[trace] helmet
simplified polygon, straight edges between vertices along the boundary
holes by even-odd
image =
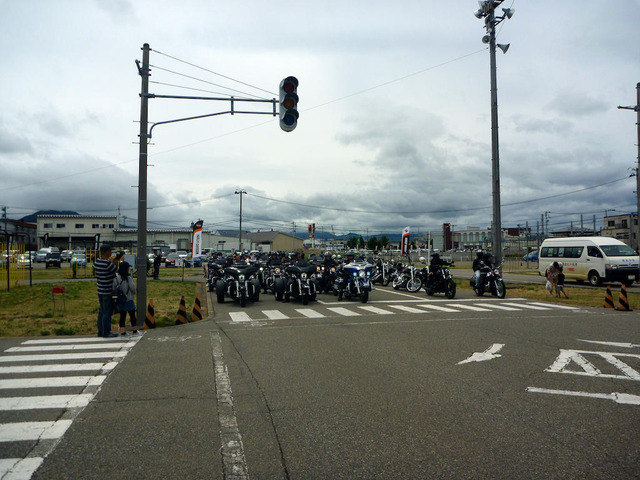
[[[422,256],[418,258],[419,262],[423,263],[427,262],[426,261],[425,257]]]
[[[477,257],[480,258],[482,257],[484,253],[483,252],[482,250],[478,250],[476,253]]]
[[[439,253],[437,252],[435,252],[432,257],[435,259],[440,257]]]

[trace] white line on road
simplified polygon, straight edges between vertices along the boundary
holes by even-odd
[[[578,339],[578,341],[609,346],[619,347],[624,348],[631,348],[640,347],[640,344],[635,344],[624,342],[615,342],[597,341]]]
[[[28,352],[51,351],[85,350],[117,350],[131,348],[136,344],[128,344],[112,343],[110,344],[84,344],[78,345],[74,344],[64,345],[50,345],[14,347],[5,350],[5,353],[19,353]]]
[[[0,411],[28,410],[35,409],[61,409],[85,407],[95,395],[91,394],[79,394],[77,395],[54,395],[44,396],[22,397],[12,397],[0,398]]]
[[[393,312],[376,307],[372,306],[359,306],[358,308],[372,313],[384,315],[393,314]]]
[[[601,393],[593,393],[578,391],[557,390],[532,387],[527,387],[526,391],[534,393],[542,393],[560,395],[583,397],[603,399],[612,400],[619,404],[636,405],[640,405],[640,396],[625,393],[613,392],[609,394]]]
[[[486,308],[494,309],[508,311],[520,311],[520,309],[519,308],[509,307],[494,303],[487,303],[489,302],[481,304],[484,306],[482,307],[488,307]]]
[[[331,307],[327,309],[333,312],[343,316],[359,316],[360,314],[342,307]]]
[[[296,309],[297,312],[308,318],[322,318],[326,316],[319,312],[312,309]]]
[[[35,388],[70,387],[75,387],[98,386],[102,384],[107,377],[103,375],[97,376],[78,376],[56,377],[27,378],[7,379],[0,380],[0,389],[12,389]]]
[[[0,442],[27,441],[56,439],[62,437],[71,424],[73,420],[60,420],[56,421],[30,422],[24,422],[0,424]]]
[[[426,313],[425,311],[420,309],[403,305],[388,305],[388,307],[396,309],[402,311],[410,313]]]
[[[563,305],[546,303],[536,302],[530,302],[529,305],[534,305],[541,306],[549,308],[553,308],[571,310],[578,310],[580,309],[576,307]]]
[[[483,352],[477,352],[473,353],[470,357],[465,360],[458,362],[459,365],[472,362],[476,362],[485,361],[501,357],[501,355],[497,353],[504,347],[504,344],[493,344],[492,346]]]
[[[280,311],[278,310],[263,310],[262,312],[267,318],[271,320],[275,320],[288,319],[289,317]]]
[[[233,322],[249,322],[252,320],[246,312],[230,312],[229,314]]]
[[[117,362],[110,362],[106,363],[84,363],[62,364],[51,364],[18,366],[0,367],[0,374],[34,373],[53,372],[67,372],[90,371],[98,371],[107,372],[113,370],[117,366]]]
[[[104,358],[123,358],[127,355],[128,350],[124,351],[108,352],[92,352],[80,353],[58,354],[26,355],[12,355],[0,356],[0,363],[21,362],[31,362],[48,361],[69,360],[93,359]]]
[[[478,311],[485,312],[492,311],[489,309],[475,306],[471,305],[459,304],[448,304],[448,306],[456,308],[465,309],[463,310]]]
[[[40,466],[44,459],[41,457],[31,457],[27,458],[12,458],[0,459],[0,479],[7,480],[29,480],[33,474]]]
[[[460,312],[460,310],[434,305],[420,304],[422,305],[417,305],[422,308],[428,309],[445,312]]]
[[[28,340],[21,343],[25,345],[54,344],[75,343],[117,343],[136,342],[142,337],[134,337],[121,336],[110,338],[96,337],[73,338],[75,337],[62,338],[38,339],[32,340]]]
[[[502,304],[509,306],[527,309],[536,310],[552,310],[551,306],[548,305],[545,307],[538,306],[524,303],[517,303],[505,302]]]

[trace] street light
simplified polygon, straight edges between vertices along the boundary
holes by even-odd
[[[510,44],[496,45],[496,28],[505,18],[509,19],[514,15],[514,8],[502,8],[503,16],[495,16],[495,9],[501,5],[504,0],[477,0],[480,8],[473,13],[479,19],[483,17],[487,34],[482,39],[483,43],[489,44],[490,54],[491,94],[491,120],[492,142],[492,178],[493,212],[492,232],[494,256],[497,264],[502,262],[502,242],[500,200],[499,157],[497,91],[496,66],[496,46],[506,53]]]

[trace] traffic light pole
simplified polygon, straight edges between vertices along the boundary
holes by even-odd
[[[227,114],[263,114],[278,116],[279,99],[265,99],[221,97],[183,96],[162,95],[150,94],[148,90],[149,84],[150,68],[149,57],[152,50],[147,42],[142,47],[143,53],[142,65],[137,59],[138,72],[141,77],[141,106],[140,110],[139,157],[138,210],[138,224],[136,265],[138,274],[137,297],[137,309],[142,319],[146,315],[147,305],[147,228],[147,177],[148,143],[152,136],[152,131],[155,126]],[[230,102],[229,110],[208,114],[152,123],[148,129],[148,102],[150,98],[190,100],[213,101],[226,101]],[[236,103],[270,103],[273,107],[271,111],[248,111],[236,109]],[[293,106],[287,106],[287,114],[295,109],[295,119],[297,123],[297,94]],[[292,131],[295,127],[295,122],[287,128],[283,127],[281,118],[281,128],[286,131]],[[297,88],[297,79],[288,76],[283,82],[294,79]]]

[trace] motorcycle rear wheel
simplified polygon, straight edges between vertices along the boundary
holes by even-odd
[[[388,286],[391,280],[389,276],[386,277],[385,276],[381,282],[382,285],[386,287],[387,286]]]
[[[495,282],[495,295],[499,298],[505,298],[506,294],[506,287],[503,280],[499,280]]]

